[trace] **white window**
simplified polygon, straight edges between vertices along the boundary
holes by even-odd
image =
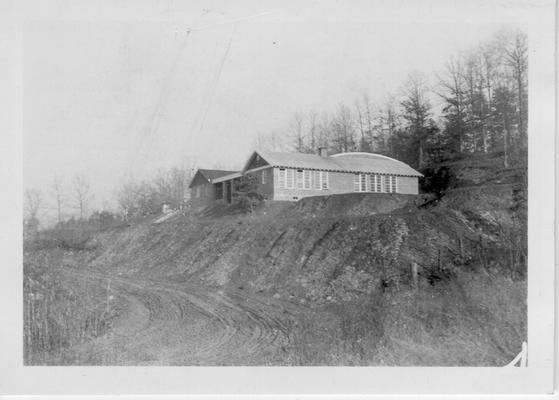
[[[379,175],[374,175],[374,179],[375,185],[374,183],[375,187],[374,192],[378,192],[378,193],[382,192],[382,187],[381,176]]]
[[[266,184],[266,178],[267,170],[263,170],[261,171],[262,173],[262,178],[261,176],[262,182],[262,184]]]
[[[397,177],[395,176],[391,176],[390,179],[390,191],[393,193],[397,192]]]
[[[304,187],[304,177],[303,170],[300,169],[298,170],[297,171],[296,179],[297,183],[297,189],[303,189]]]
[[[389,193],[391,188],[390,178],[392,178],[389,176],[383,176],[384,180],[384,186],[383,191]]]
[[[367,184],[367,175],[365,174],[354,174],[354,191],[357,192],[366,192],[368,191]]]
[[[286,188],[289,189],[293,189],[294,187],[294,174],[295,170],[291,169],[286,169]]]
[[[311,175],[312,171],[308,170],[304,170],[304,189],[309,190],[312,188]]]
[[[313,184],[313,189],[318,190],[322,189],[321,188],[321,171],[313,171],[313,178],[312,176]]]
[[[327,171],[322,171],[320,172],[320,176],[321,186],[322,190],[328,190],[329,188],[329,175]]]
[[[380,176],[375,174],[370,174],[369,177],[368,187],[368,191],[373,192],[379,192],[381,191],[380,182]]]
[[[286,185],[286,171],[284,168],[280,168],[278,171],[278,188],[281,189],[285,189]]]
[[[200,197],[200,188],[198,185],[195,189],[195,196],[196,198]]]

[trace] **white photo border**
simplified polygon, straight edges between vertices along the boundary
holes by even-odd
[[[468,9],[462,14],[467,16],[472,8],[479,7],[481,16],[470,23],[517,24],[527,31],[529,43],[529,172],[528,363],[528,368],[442,367],[391,368],[373,367],[36,367],[22,366],[22,250],[21,246],[22,164],[22,129],[23,123],[22,94],[23,75],[22,64],[22,27],[25,22],[39,20],[143,20],[171,18],[158,15],[161,2],[154,0],[125,1],[121,2],[52,0],[41,2],[27,2],[2,17],[8,19],[1,29],[9,34],[8,51],[3,52],[5,73],[8,91],[0,95],[3,110],[8,111],[8,135],[0,134],[0,177],[3,183],[0,212],[0,252],[2,256],[0,286],[0,394],[53,395],[71,394],[94,395],[108,394],[153,395],[192,394],[281,395],[336,395],[401,394],[551,394],[554,389],[554,366],[556,354],[554,337],[556,280],[554,225],[555,206],[556,58],[555,30],[556,10],[553,0],[497,1],[463,1],[431,0],[399,2],[379,1],[373,2],[388,13],[373,18],[396,23],[419,22],[428,15],[421,10],[442,8],[448,17],[444,22],[461,17],[460,13],[451,14],[452,7]],[[170,3],[174,22],[181,19],[181,3]],[[264,6],[272,9],[281,7],[286,1],[267,1]],[[262,3],[238,1],[239,7],[250,8]],[[325,7],[336,2],[324,0]]]

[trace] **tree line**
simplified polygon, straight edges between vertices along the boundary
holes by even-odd
[[[502,153],[504,167],[508,166],[512,159],[525,158],[527,145],[528,99],[528,52],[526,35],[520,31],[500,31],[489,40],[450,58],[446,64],[430,80],[424,73],[417,71],[411,72],[398,91],[387,95],[383,104],[373,104],[369,94],[364,94],[351,105],[341,103],[334,112],[296,112],[289,123],[287,135],[272,134],[259,138],[258,145],[271,150],[281,148],[306,153],[315,153],[319,147],[324,147],[331,153],[354,151],[375,152],[399,159],[420,170],[430,163],[465,154],[482,153]]]
[[[143,180],[137,180],[130,177],[125,178],[118,187],[115,194],[119,209],[124,219],[155,214],[161,212],[163,205],[167,205],[173,209],[182,209],[186,204],[188,189],[189,184],[194,172],[194,168],[174,167],[167,170],[159,170],[152,178]]]
[[[46,199],[41,191],[31,188],[24,191],[24,234],[35,232],[39,228],[40,222],[39,214],[46,209],[53,211],[56,219],[56,224],[60,225],[69,220],[77,220],[81,221],[86,220],[90,213],[90,204],[94,197],[90,185],[90,181],[87,175],[83,174],[76,174],[68,184],[64,180],[61,175],[55,175],[50,185]]]
[[[526,35],[520,31],[500,31],[489,40],[450,58],[442,68],[429,79],[425,73],[412,71],[396,92],[387,95],[383,104],[375,104],[366,92],[351,105],[340,103],[334,112],[319,111],[297,112],[293,115],[285,132],[258,136],[257,147],[276,151],[281,150],[315,154],[321,146],[331,153],[358,151],[379,153],[401,160],[420,170],[442,160],[467,154],[484,153],[497,153],[502,156],[504,166],[525,161],[527,145],[528,101],[528,51]],[[159,171],[149,179],[124,178],[113,193],[119,211],[91,211],[93,197],[88,176],[76,175],[67,183],[58,175],[52,181],[46,201],[37,189],[27,189],[24,194],[24,227],[33,232],[39,225],[38,213],[46,207],[55,215],[57,226],[77,224],[90,220],[95,224],[144,216],[161,212],[164,203],[175,209],[184,207],[195,165],[191,163],[188,167],[176,167]]]
[[[103,210],[93,209],[92,204],[94,197],[88,176],[80,173],[67,182],[59,174],[53,178],[46,195],[37,189],[27,189],[24,193],[24,230],[26,234],[36,232],[40,225],[40,213],[47,212],[54,216],[55,220],[53,225],[55,229],[72,229],[87,224],[93,227],[102,228],[134,218],[160,213],[164,204],[175,210],[183,208],[188,197],[188,186],[193,175],[194,169],[185,167],[174,167],[167,169],[160,169],[152,177],[144,179],[136,179],[130,176],[123,178],[114,191],[114,198],[117,208],[105,206]]]

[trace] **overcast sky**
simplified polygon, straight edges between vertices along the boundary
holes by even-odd
[[[55,173],[64,176],[67,184],[75,173],[84,173],[90,177],[97,207],[112,198],[113,189],[125,174],[141,178],[160,168],[196,162],[199,167],[239,168],[255,144],[255,135],[285,131],[292,113],[298,110],[331,111],[341,102],[351,104],[366,91],[374,101],[382,101],[387,92],[396,92],[410,71],[419,69],[431,77],[453,54],[487,39],[506,24],[519,25],[519,10],[511,7],[512,2],[456,2],[446,1],[381,1],[248,2],[235,6],[230,2],[189,2],[179,8],[172,0],[143,11],[141,1],[135,10],[146,15],[104,16],[99,18],[28,21],[23,34],[24,187],[37,187],[46,193]]]

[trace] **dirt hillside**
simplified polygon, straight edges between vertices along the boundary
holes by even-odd
[[[444,166],[445,181],[436,195],[354,194],[307,198],[295,203],[266,203],[253,213],[241,214],[234,208],[214,207],[196,215],[176,215],[156,224],[157,218],[95,235],[71,270],[87,270],[96,277],[110,276],[119,283],[122,306],[119,318],[134,326],[143,324],[129,322],[158,309],[165,310],[164,303],[183,311],[189,301],[210,325],[200,325],[201,318],[193,318],[189,326],[207,338],[210,350],[196,353],[171,352],[166,344],[164,360],[152,355],[139,357],[177,364],[205,363],[222,365],[231,363],[297,365],[501,365],[515,356],[525,335],[525,210],[525,181],[522,169],[502,169],[498,159],[461,160]],[[186,325],[180,325],[185,343],[198,347]],[[253,342],[242,338],[242,331],[253,327]],[[233,345],[247,352],[236,357],[230,354]],[[412,263],[417,264],[418,276],[416,285],[411,274]],[[151,336],[164,329],[147,324]],[[119,364],[126,355],[108,362]],[[161,311],[147,321],[167,314]],[[105,344],[94,352],[108,351]],[[222,336],[216,321],[225,327]],[[179,318],[172,314],[166,320]],[[248,317],[244,325],[238,321]]]
[[[350,296],[347,290],[340,290],[339,285],[349,284],[346,280],[358,282],[363,293],[372,293],[388,287],[410,284],[410,263],[417,262],[423,280],[438,279],[434,275],[474,269],[482,265],[504,271],[511,266],[499,259],[508,248],[507,233],[520,222],[519,213],[525,211],[524,197],[518,194],[523,190],[516,177],[514,182],[487,183],[479,175],[494,176],[495,165],[490,163],[487,171],[460,166],[455,174],[463,180],[447,190],[442,198],[435,201],[428,195],[415,196],[391,194],[353,194],[306,198],[298,202],[266,205],[253,214],[241,215],[227,212],[224,206],[208,210],[200,217],[178,216],[159,224],[148,222],[98,238],[101,250],[94,263],[102,268],[116,268],[127,274],[163,275],[182,280],[198,280],[207,285],[223,287],[241,287],[245,290],[264,292],[281,297],[290,295],[314,301],[331,296]],[[477,176],[477,183],[466,185],[465,177]]]

